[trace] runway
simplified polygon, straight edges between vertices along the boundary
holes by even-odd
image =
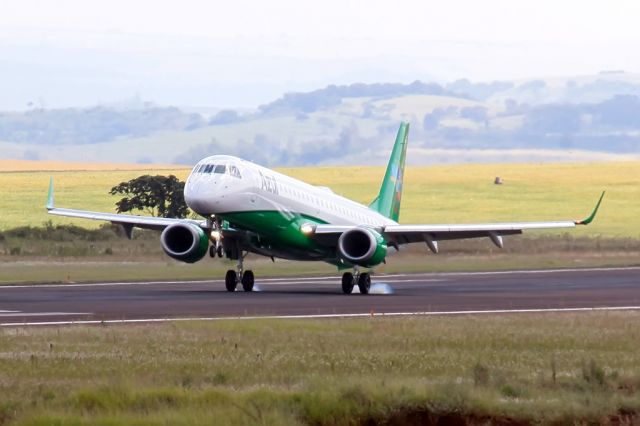
[[[603,269],[469,273],[440,273],[376,275],[373,279],[375,295],[342,295],[339,276],[325,277],[256,278],[257,291],[248,294],[241,290],[234,293],[225,292],[223,280],[179,282],[139,282],[0,286],[0,326],[117,322],[132,322],[201,319],[211,320],[254,317],[329,317],[336,316],[468,314],[602,309],[640,309],[640,268]]]

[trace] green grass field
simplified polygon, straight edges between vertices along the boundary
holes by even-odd
[[[84,425],[176,424],[354,425],[365,424],[526,424],[634,424],[640,409],[639,312],[595,312],[571,314],[389,318],[376,317],[344,320],[283,320],[170,323],[153,325],[0,329],[0,424],[35,425],[63,424]]]
[[[578,236],[632,237],[640,239],[640,162],[612,163],[585,164],[514,164],[407,167],[401,219],[401,223],[436,223],[527,220],[580,219],[589,214],[602,190],[608,191],[597,221],[591,226],[571,232]],[[119,183],[150,171],[134,171],[0,172],[0,230],[22,225],[39,225],[50,219],[57,223],[74,223],[93,228],[100,223],[49,217],[45,214],[44,206],[50,176],[54,176],[56,189],[56,202],[58,206],[103,211],[113,211],[116,198],[108,195],[109,188]],[[323,167],[286,169],[282,172],[315,184],[329,186],[336,192],[366,204],[375,197],[384,170],[380,167]],[[183,179],[188,175],[188,169],[175,170],[161,170],[162,174],[173,173]],[[504,185],[493,185],[494,176],[502,176]]]

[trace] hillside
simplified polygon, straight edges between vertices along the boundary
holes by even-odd
[[[252,111],[216,110],[204,109],[202,114],[146,103],[126,109],[99,106],[86,109],[47,110],[40,109],[19,113],[0,113],[0,158],[101,162],[191,164],[204,156],[219,153],[235,154],[265,165],[294,166],[320,164],[380,164],[394,137],[399,121],[411,122],[411,150],[436,150],[437,156],[408,154],[413,163],[526,161],[528,157],[520,152],[535,150],[534,161],[589,161],[602,155],[602,159],[631,160],[640,158],[640,76],[626,73],[603,73],[593,76],[479,83],[460,80],[445,84],[415,82],[410,84],[355,84],[344,86],[332,86],[306,93],[289,93]],[[460,157],[461,150],[482,153],[476,157]]]

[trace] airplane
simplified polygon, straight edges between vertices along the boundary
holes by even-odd
[[[439,253],[438,241],[486,237],[499,247],[503,247],[503,236],[519,234],[526,230],[569,228],[592,223],[604,196],[603,192],[590,216],[583,220],[501,223],[459,224],[398,224],[399,219],[409,128],[409,124],[401,122],[378,195],[367,207],[334,193],[329,188],[312,185],[242,159],[226,155],[215,155],[204,158],[194,166],[185,184],[184,195],[187,206],[204,219],[181,219],[95,212],[54,207],[52,178],[50,184],[46,208],[51,215],[107,221],[121,225],[130,239],[134,227],[161,231],[160,244],[167,255],[179,261],[193,263],[199,261],[209,253],[210,257],[225,257],[237,262],[236,269],[226,271],[225,288],[232,293],[240,284],[247,293],[254,289],[255,278],[252,270],[244,270],[243,260],[249,252],[272,258],[327,262],[344,271],[341,284],[343,293],[348,294],[357,286],[361,294],[368,294],[371,286],[371,270],[386,261],[392,247],[398,252],[400,245],[423,242],[432,252]]]

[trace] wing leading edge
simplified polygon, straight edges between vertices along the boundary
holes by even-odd
[[[426,242],[432,251],[437,252],[437,241],[487,237],[491,239],[497,246],[502,247],[502,236],[507,235],[521,234],[523,231],[530,230],[568,228],[572,228],[578,225],[588,225],[594,220],[605,193],[603,192],[590,216],[583,220],[573,221],[518,222],[500,223],[460,224],[440,224],[390,225],[374,228],[382,234],[390,245],[395,245],[419,242]],[[333,236],[337,237],[352,226],[314,225],[309,235],[317,235],[326,240]]]

